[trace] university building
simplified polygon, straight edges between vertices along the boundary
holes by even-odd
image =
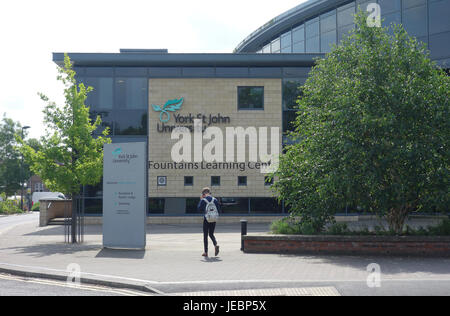
[[[298,87],[304,84],[315,58],[322,57],[354,27],[352,16],[360,6],[364,11],[368,4],[376,2],[381,6],[381,16],[385,23],[402,23],[410,35],[427,44],[431,52],[431,57],[441,68],[450,69],[450,0],[374,0],[370,1],[326,0],[310,0],[276,17],[243,40],[232,54],[171,54],[167,50],[123,49],[118,53],[69,53],[79,80],[95,88],[86,101],[93,119],[98,115],[102,118],[102,127],[96,133],[108,126],[113,143],[134,142],[146,142],[148,146],[148,215],[153,216],[195,215],[201,189],[206,186],[211,187],[215,196],[220,197],[224,214],[271,215],[285,215],[286,209],[277,202],[266,175],[260,171],[266,162],[262,157],[252,158],[252,152],[258,153],[260,147],[249,128],[254,128],[258,138],[262,129],[266,128],[268,150],[279,150],[290,141],[284,134],[292,128],[291,122],[295,119],[295,101],[298,96]],[[214,137],[204,138],[200,148],[195,143],[195,133],[191,134],[190,161],[173,161],[173,148],[181,138],[171,139],[172,131],[181,126],[194,133],[196,120],[201,123],[202,130],[213,128],[224,135],[222,147],[227,150],[227,130],[233,129],[238,135],[232,136],[236,144],[240,133],[246,135],[245,162],[232,161],[225,158],[212,162],[201,162],[202,151]],[[86,214],[102,214],[102,185],[85,188]],[[64,53],[53,53],[53,62],[63,66]],[[271,129],[278,128],[279,132],[276,141],[271,135]],[[233,155],[238,156],[235,143]]]

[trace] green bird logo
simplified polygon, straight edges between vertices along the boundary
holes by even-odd
[[[170,119],[170,113],[168,112],[174,112],[180,110],[182,105],[184,101],[184,97],[180,99],[168,100],[164,106],[163,107],[156,105],[152,105],[154,111],[158,112],[162,112],[160,114],[160,121],[163,123],[167,123]]]

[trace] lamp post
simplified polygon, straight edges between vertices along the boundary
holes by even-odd
[[[21,208],[22,212],[24,210],[23,205],[24,186],[23,180],[24,182],[23,175],[23,167],[24,163],[23,154],[22,152],[21,163],[21,170],[20,174],[21,186]],[[24,130],[28,129],[31,127],[29,126],[24,126],[21,131],[22,141],[24,137]]]

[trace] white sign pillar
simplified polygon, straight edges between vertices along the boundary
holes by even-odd
[[[145,249],[146,245],[146,211],[147,187],[146,189],[147,162],[146,143],[120,143],[115,144],[105,144],[104,149],[103,192],[103,246],[107,248],[130,249]]]

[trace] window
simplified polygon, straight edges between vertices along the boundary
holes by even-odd
[[[330,31],[336,29],[336,11],[334,10],[332,11],[321,15],[320,20],[320,29],[321,33],[325,33]]]
[[[350,24],[350,25],[345,26],[338,29],[338,43],[346,37],[348,37],[353,28],[355,27],[354,24]]]
[[[219,198],[219,202],[221,207],[221,213],[226,214],[248,214],[249,212],[249,200],[250,199],[246,198],[222,197],[224,198]]]
[[[317,37],[307,39],[306,42],[306,52],[309,53],[316,53],[320,52],[320,43],[318,35]]]
[[[319,36],[319,18],[315,18],[315,19],[309,21],[305,23],[306,33],[306,39],[314,37]]]
[[[117,78],[115,83],[115,87],[116,107],[123,109],[147,109],[148,105],[147,98],[148,82],[148,78]]]
[[[85,186],[83,192],[84,197],[89,198],[102,198],[103,196],[103,181],[101,181],[101,182],[94,186]]]
[[[85,214],[88,215],[102,215],[103,213],[103,200],[101,199],[97,199],[93,198],[95,199],[86,199],[84,200]]]
[[[43,184],[41,183],[35,183],[35,192],[41,192],[45,191],[43,189]]]
[[[247,177],[245,176],[239,176],[238,179],[238,186],[247,186]]]
[[[255,214],[278,214],[282,213],[282,207],[281,205],[276,198],[251,198],[250,201],[250,213]]]
[[[212,176],[211,179],[211,186],[220,186],[221,181],[220,176]]]
[[[148,201],[148,214],[164,214],[165,203],[165,199],[159,198],[149,198]]]
[[[184,179],[184,185],[187,186],[193,186],[194,182],[193,176],[185,176]]]
[[[446,33],[437,34],[433,35],[430,35],[430,41],[429,45],[431,52],[431,58],[434,59],[441,59],[446,58],[448,57],[448,53],[450,50],[450,32],[446,32]]]
[[[397,24],[401,24],[401,13],[399,12],[395,12],[395,13],[384,15],[382,13],[382,26],[384,27],[388,27],[392,24],[391,23]],[[393,30],[390,28],[388,32],[388,33],[392,35],[393,34]]]
[[[402,0],[402,5],[403,9],[404,9],[420,5],[426,5],[427,0]]]
[[[281,48],[280,45],[280,38],[278,38],[272,42],[271,45],[271,49],[272,53],[279,53]]]
[[[112,109],[113,105],[113,78],[94,78],[88,77],[90,78],[85,78],[81,81],[86,85],[84,86],[89,86],[93,88],[93,91],[89,92],[86,101],[86,105],[94,109]]]
[[[292,46],[291,45],[292,36],[291,38],[291,32],[287,32],[281,36],[281,49]]]
[[[292,53],[292,46],[289,46],[285,47],[281,49],[281,53]]]
[[[354,5],[352,6],[347,8],[343,10],[339,10],[337,14],[337,19],[338,27],[347,26],[345,25],[353,24],[354,22],[355,7]]]
[[[325,33],[321,35],[321,51],[325,53],[331,52],[332,46],[334,44],[336,44],[336,30],[333,30],[333,31]]]
[[[420,37],[429,35],[427,29],[428,25],[427,20],[427,11],[426,6],[419,6],[403,11],[403,26],[410,36]]]
[[[264,87],[238,87],[238,110],[264,110]]]
[[[185,213],[188,214],[198,214],[198,209],[199,199],[197,198],[186,198],[185,201]]]
[[[292,123],[296,120],[297,114],[297,102],[298,98],[302,95],[302,91],[300,88],[305,82],[307,78],[300,78],[296,79],[287,79],[283,80],[283,101],[283,133],[295,130]]]
[[[167,177],[165,176],[158,176],[157,179],[157,186],[161,187],[164,186],[164,187],[167,186]]]
[[[358,11],[360,8],[363,11],[367,11],[367,8],[370,3],[374,3],[376,1],[370,0],[356,0],[356,10]]]
[[[297,111],[287,110],[289,111],[283,111],[283,133],[291,132],[295,130],[295,128],[293,124],[295,121],[297,117]]]
[[[102,122],[101,123],[99,127],[94,131],[94,135],[100,135],[104,130],[104,129],[108,127],[110,131],[110,135],[114,134],[113,127],[113,121],[112,111],[110,110],[102,110],[90,109],[90,113],[89,114],[92,121],[94,123],[98,116],[100,116]]]
[[[119,110],[114,112],[114,131],[115,135],[147,135],[148,116],[147,111],[141,110]]]
[[[450,9],[450,1],[429,1],[429,14],[430,34],[435,34],[450,31],[450,19],[448,13]]]
[[[305,42],[303,41],[296,43],[293,45],[293,53],[304,53],[305,51]]]
[[[304,85],[306,78],[302,79],[300,78],[298,79],[284,79],[283,82],[283,109],[286,110],[291,110],[296,109],[297,105],[297,101],[299,97],[302,93],[300,87]]]
[[[398,11],[401,9],[401,0],[379,0],[378,2],[380,5],[382,14],[385,13],[385,14],[393,12]]]
[[[293,41],[291,42],[296,43],[302,41],[304,41],[305,37],[304,36],[304,26],[302,25],[296,28],[292,31],[292,37]]]

